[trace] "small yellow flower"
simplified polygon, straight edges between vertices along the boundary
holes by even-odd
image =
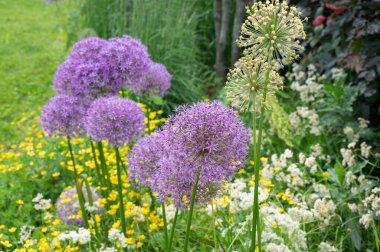
[[[326,172],[323,172],[323,176],[326,178],[330,177],[329,176],[329,172],[328,171],[324,171]]]
[[[16,232],[17,228],[15,227],[13,227],[7,230],[11,233],[12,233]]]
[[[138,247],[136,248],[141,248],[143,245],[143,243],[139,241],[140,242],[137,242],[136,246]]]
[[[45,233],[46,231],[47,233],[48,228],[47,227],[43,227],[42,229],[41,227],[41,232]]]
[[[7,248],[12,247],[12,244],[7,240],[5,241],[0,241],[1,244]]]
[[[15,202],[19,205],[23,205],[24,203],[24,201],[20,199]]]
[[[61,174],[58,172],[56,172],[52,174],[52,177],[57,177]]]

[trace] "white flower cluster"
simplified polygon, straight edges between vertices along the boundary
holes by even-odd
[[[172,204],[168,205],[165,205],[166,221],[168,222],[172,220],[172,218],[173,220],[175,215],[176,209],[176,207]],[[162,210],[162,208],[158,208],[156,212],[162,216],[163,215]]]
[[[59,240],[62,241],[68,241],[73,243],[77,243],[78,242],[81,244],[86,244],[90,242],[91,240],[91,235],[90,231],[84,228],[79,228],[78,231],[75,231],[63,232],[58,235]]]
[[[124,235],[121,231],[121,230],[116,228],[112,228],[109,232],[108,237],[108,239],[112,242],[118,243],[123,248],[127,247],[126,239]]]
[[[334,246],[326,242],[321,242],[319,246],[318,247],[318,251],[321,252],[338,252],[339,250]]]
[[[32,202],[34,202],[34,208],[37,210],[43,211],[47,211],[51,206],[51,199],[44,199],[42,194],[40,193],[38,193],[35,198],[32,199]]]
[[[338,68],[332,68],[331,71],[331,78],[335,80],[340,80],[346,78],[347,74],[344,71],[344,69]]]
[[[22,226],[19,233],[20,239],[19,238],[19,243],[22,244],[26,242],[26,241],[30,239],[32,232],[34,229],[34,227],[32,226]]]
[[[101,248],[96,251],[99,252],[118,252],[119,250],[115,248],[111,247],[102,246]]]
[[[87,201],[85,204],[85,209],[89,212],[91,213],[98,212],[100,211],[101,207],[98,201],[95,202],[94,201],[92,205],[90,205]]]
[[[323,90],[324,86],[320,83],[325,79],[325,76],[319,74],[316,70],[315,66],[311,64],[307,66],[307,71],[303,71],[301,65],[294,63],[293,66],[293,72],[290,72],[286,75],[291,82],[290,88],[295,91],[299,92],[300,98],[303,102],[312,102],[316,100],[316,98],[323,96]]]
[[[366,212],[360,219],[359,221],[367,230],[373,221],[374,217],[379,218],[380,216],[380,187],[376,187],[372,189],[371,194],[366,197],[363,201],[363,204],[366,210]]]
[[[293,128],[299,128],[302,126],[312,134],[318,136],[321,134],[321,130],[322,130],[321,126],[319,124],[319,117],[315,110],[314,109],[310,109],[307,107],[300,106],[299,108],[298,106],[296,111],[289,114],[289,122]]]

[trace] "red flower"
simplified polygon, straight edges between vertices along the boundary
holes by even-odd
[[[314,27],[320,26],[321,25],[325,22],[326,18],[325,16],[321,15],[317,17],[316,17],[312,23]]]
[[[326,3],[326,8],[334,10],[338,9],[336,8],[338,7],[333,4],[327,3]]]
[[[334,10],[330,17],[332,18],[335,14],[336,15],[340,14],[344,12],[345,8],[339,7],[338,7],[335,5],[330,3],[326,3],[326,8],[329,9]]]

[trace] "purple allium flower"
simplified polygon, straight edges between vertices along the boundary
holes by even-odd
[[[88,134],[92,139],[97,141],[106,140],[113,146],[120,146],[126,143],[129,143],[135,140],[143,134],[145,129],[144,122],[145,117],[141,108],[133,101],[128,99],[116,97],[103,97],[94,101],[90,106],[87,112],[87,116],[85,120],[85,128]]]
[[[72,84],[72,80],[74,72],[75,72],[76,66],[72,61],[68,60],[66,60],[58,66],[53,79],[53,87],[56,92],[60,95],[61,94],[72,95],[72,90],[71,92]]]
[[[126,35],[120,38],[112,38],[108,40],[107,46],[104,47],[101,53],[102,59],[102,63],[106,68],[106,74],[109,80],[119,86],[124,87],[131,83],[138,81],[147,71],[151,60],[146,46],[141,43],[139,40]]]
[[[177,109],[177,114],[170,118],[164,128],[162,136],[164,143],[158,171],[152,176],[152,180],[156,182],[152,184],[152,190],[158,194],[160,200],[164,200],[165,196],[170,195],[174,203],[177,207],[188,206],[191,196],[192,188],[195,182],[197,169],[200,168],[201,170],[196,199],[197,203],[207,203],[218,194],[224,181],[230,179],[237,169],[244,166],[250,134],[238,117],[234,110],[226,107],[220,102],[216,101],[211,103],[201,102],[189,108],[184,106]]]
[[[128,162],[129,168],[129,176],[130,180],[135,180],[138,182],[147,186],[151,186],[154,181],[152,179],[153,174],[157,171],[158,167],[158,162],[161,156],[161,152],[163,148],[162,136],[160,130],[139,140],[133,147],[129,154]]]
[[[147,94],[153,96],[158,96],[163,97],[167,91],[170,87],[172,77],[164,65],[159,63],[151,62],[145,76],[142,77],[140,81],[130,83],[130,87],[131,91],[137,95],[142,95]]]
[[[103,49],[109,43],[105,40],[97,37],[86,37],[88,38],[81,39],[73,45],[68,57],[70,60],[78,62],[91,63],[89,62],[96,63],[101,63],[102,59],[100,53]]]
[[[48,133],[49,137],[54,135],[61,136],[73,136],[79,133],[82,129],[82,121],[85,116],[86,111],[81,102],[78,98],[72,97],[65,95],[59,95],[50,99],[43,109],[41,111],[40,121],[44,130]]]
[[[81,216],[78,216],[78,214],[81,210],[78,198],[78,195],[75,187],[70,187],[62,191],[56,203],[57,213],[57,217],[68,225],[84,226],[83,220]],[[101,213],[102,209],[97,201],[100,198],[92,187],[91,189],[92,198],[93,202],[93,206],[89,206],[88,201],[88,196],[87,191],[85,185],[82,188],[83,195],[85,199],[86,210],[90,212]]]

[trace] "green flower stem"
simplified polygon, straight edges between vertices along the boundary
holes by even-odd
[[[97,158],[95,149],[94,144],[90,139],[90,141],[91,149],[93,158],[95,165],[97,176],[100,183],[102,188],[103,187],[107,185],[106,184],[104,178],[101,173],[100,170],[99,164]]]
[[[199,180],[200,174],[201,169],[199,168],[198,167],[196,175],[196,179],[192,190],[192,193],[190,205],[190,210],[188,214],[187,224],[185,241],[184,248],[183,252],[187,252],[188,248],[188,244],[190,231],[191,224],[193,211],[194,207],[195,200],[197,188]]]
[[[89,184],[87,178],[83,181],[85,182],[86,190],[88,198],[89,205],[92,206],[93,206],[93,199],[91,189]],[[94,218],[93,218],[95,233],[96,233],[96,237],[98,241],[101,241],[101,237],[97,223]]]
[[[260,167],[261,146],[263,126],[265,107],[266,98],[269,81],[270,68],[271,64],[271,60],[269,58],[268,62],[269,68],[266,73],[265,84],[264,88],[263,99],[260,105],[260,109],[259,126],[257,140],[256,137],[256,109],[255,100],[252,100],[252,108],[253,132],[254,156],[254,175],[255,175],[254,194],[253,215],[252,222],[252,238],[251,251],[254,252],[256,248],[256,232],[258,237],[258,248],[259,252],[261,252],[261,233],[257,231],[260,216],[259,215],[258,189],[259,185]],[[251,98],[254,99],[255,97]]]
[[[213,219],[212,217],[213,221],[213,231],[214,247],[215,251],[218,251],[218,247],[216,235],[215,220],[214,204],[212,202],[212,213]]]
[[[176,210],[172,226],[171,231],[170,237],[169,239],[168,250],[166,251],[171,252],[172,242],[173,244],[173,239],[175,231],[176,223],[178,215],[178,209],[176,209]]]
[[[78,179],[78,174],[76,169],[74,156],[73,154],[72,147],[70,139],[70,137],[67,137],[67,141],[70,154],[73,165],[75,181],[76,190],[78,195],[78,199],[82,213],[82,218],[86,229],[90,228],[89,227],[89,224],[88,219],[86,213],[83,193],[82,190],[81,185]]]
[[[102,173],[106,182],[106,183],[109,193],[112,189],[110,179],[110,175],[108,170],[106,166],[106,162],[104,154],[103,145],[101,141],[100,141],[98,142],[97,143],[98,150],[99,152],[99,156],[101,164]]]
[[[117,147],[115,147],[116,158],[117,168],[118,187],[118,194],[120,206],[120,215],[122,230],[125,236],[126,234],[126,229],[125,214],[123,198],[122,189],[122,180],[121,175],[122,177],[122,172],[120,164],[120,155],[119,151]]]
[[[165,248],[167,252],[168,246],[168,237],[167,222],[166,215],[165,204],[164,202],[161,204],[163,217],[164,225],[164,230],[165,244]]]

